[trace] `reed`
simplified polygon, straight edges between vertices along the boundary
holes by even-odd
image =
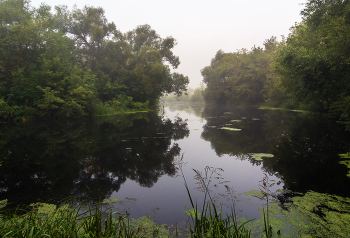
[[[191,204],[192,210],[188,227],[191,237],[219,237],[234,237],[240,238],[251,237],[251,231],[245,228],[246,224],[252,221],[252,220],[247,221],[240,224],[238,221],[234,205],[234,203],[231,204],[231,212],[224,215],[222,213],[222,205],[218,206],[211,195],[210,190],[211,183],[213,178],[216,178],[221,175],[217,173],[217,169],[210,167],[206,167],[205,170],[204,175],[197,170],[194,170],[195,174],[195,179],[198,181],[199,189],[204,192],[203,203],[202,209],[198,209],[197,203],[194,203],[185,177],[183,171],[182,167],[185,163],[183,161],[183,155],[177,163],[180,173],[183,178],[185,187]],[[232,192],[228,186],[225,186],[228,191]]]

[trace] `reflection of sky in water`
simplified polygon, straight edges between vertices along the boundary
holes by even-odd
[[[169,110],[167,106],[165,109],[165,116],[171,119],[178,116],[187,121],[190,132],[189,137],[176,141],[181,149],[181,153],[184,153],[184,158],[187,163],[183,170],[191,191],[193,198],[200,204],[203,198],[203,193],[199,192],[194,189],[197,181],[193,179],[195,172],[191,169],[196,169],[200,171],[204,171],[205,166],[224,169],[222,175],[225,181],[231,181],[227,185],[233,188],[237,194],[246,192],[254,189],[259,191],[259,182],[265,176],[260,166],[254,165],[247,160],[243,161],[237,159],[233,156],[225,155],[219,157],[211,147],[211,143],[202,139],[201,136],[206,120],[197,116],[191,111],[186,110],[180,111]],[[173,178],[168,176],[162,176],[154,186],[150,188],[145,188],[141,187],[135,182],[128,180],[121,187],[118,193],[113,193],[112,196],[121,199],[128,197],[137,198],[136,204],[129,204],[131,208],[130,212],[132,217],[140,217],[147,213],[151,215],[154,213],[151,210],[158,207],[155,217],[156,221],[160,223],[174,224],[187,219],[187,215],[183,213],[182,209],[189,208],[190,204],[182,177]],[[264,204],[256,198],[249,197],[254,202],[252,204],[245,201],[238,202],[238,210],[243,210],[238,216],[246,216],[249,219],[258,217],[258,206],[254,204]],[[213,193],[225,193],[226,190],[223,185],[219,185],[219,189],[213,188]],[[273,190],[281,189],[283,184],[273,186]],[[248,197],[242,195],[238,199],[243,199]],[[271,176],[270,179],[274,179],[278,182],[277,178]],[[220,200],[226,202],[225,197]],[[215,180],[213,180],[213,185],[215,184]]]

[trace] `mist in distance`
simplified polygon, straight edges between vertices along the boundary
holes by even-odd
[[[290,27],[301,20],[300,12],[303,8],[304,0],[280,1],[276,0],[262,1],[255,0],[245,1],[222,0],[216,1],[201,1],[197,0],[187,1],[181,0],[177,1],[151,0],[110,1],[104,0],[97,1],[87,0],[78,0],[74,1],[64,0],[53,0],[49,1],[33,0],[30,5],[37,8],[43,2],[51,6],[60,5],[67,5],[71,10],[75,3],[79,9],[87,6],[102,7],[109,22],[114,22],[119,30],[124,33],[134,29],[139,25],[149,24],[162,38],[169,36],[174,37],[178,43],[172,52],[180,58],[181,64],[175,71],[188,76],[190,80],[189,88],[197,88],[202,80],[200,70],[209,65],[211,60],[220,49],[226,52],[234,52],[243,48],[250,50],[254,45],[263,47],[264,40],[274,36],[281,41],[281,35],[288,36]]]

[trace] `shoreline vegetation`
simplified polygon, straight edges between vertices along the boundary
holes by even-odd
[[[292,26],[290,34],[279,42],[277,38],[273,36],[263,42],[264,47],[254,47],[250,50],[244,49],[229,53],[219,50],[211,61],[210,65],[205,67],[201,70],[204,86],[202,93],[205,103],[238,106],[249,106],[279,108],[289,110],[306,111],[324,113],[338,120],[350,122],[350,82],[349,78],[350,72],[349,56],[350,44],[348,36],[350,32],[350,20],[349,15],[350,5],[349,1],[332,1],[308,0],[301,11],[302,21]]]
[[[39,8],[33,8],[28,0],[6,0],[0,2],[0,19],[2,23],[0,33],[1,52],[0,57],[0,120],[5,122],[24,121],[31,118],[46,119],[69,118],[81,118],[96,115],[106,115],[129,111],[143,111],[155,108],[161,96],[171,94],[179,96],[186,91],[189,81],[188,77],[176,72],[172,73],[170,68],[175,69],[180,65],[179,57],[173,54],[173,49],[177,43],[173,37],[162,38],[148,25],[141,25],[132,30],[125,33],[120,32],[115,24],[106,19],[104,10],[100,7],[85,6],[81,9],[74,7],[70,9],[63,5],[52,7],[43,3]]]

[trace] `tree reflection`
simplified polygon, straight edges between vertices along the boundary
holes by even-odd
[[[331,193],[349,197],[350,191],[344,188],[350,183],[346,166],[339,164],[339,153],[346,153],[349,149],[350,136],[343,126],[319,114],[306,114],[294,112],[283,111],[261,110],[250,108],[241,108],[231,109],[214,107],[203,110],[203,116],[208,120],[203,129],[202,138],[211,142],[211,145],[219,157],[225,154],[244,160],[248,160],[254,165],[262,165],[262,169],[271,175],[275,175],[283,180],[286,188],[298,192],[304,192],[311,190],[322,193]],[[275,157],[258,161],[250,157],[248,153],[271,153]],[[230,131],[217,129],[225,126],[243,129],[240,131]],[[231,120],[241,120],[241,122],[235,122]]]
[[[149,187],[153,186],[162,175],[174,176],[175,172],[173,157],[179,155],[181,148],[171,140],[181,139],[189,135],[189,130],[185,121],[178,117],[173,120],[158,116],[153,113],[143,114],[132,114],[90,119],[86,121],[76,120],[56,122],[34,122],[13,126],[3,126],[0,136],[0,153],[2,164],[0,168],[0,199],[7,199],[15,205],[21,203],[26,204],[40,200],[45,201],[52,199],[61,199],[71,196],[85,197],[91,195],[90,189],[96,197],[106,198],[110,196],[112,192],[118,191],[123,183],[128,179],[134,180],[142,186]]]

